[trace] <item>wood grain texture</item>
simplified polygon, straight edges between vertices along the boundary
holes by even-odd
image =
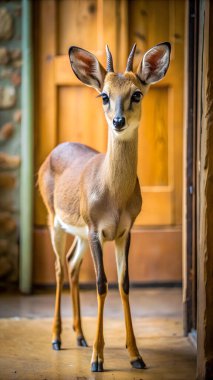
[[[136,222],[139,224],[158,224],[160,219],[162,224],[181,224],[182,206],[182,144],[183,122],[183,89],[184,39],[184,2],[177,1],[157,0],[146,1],[146,0],[128,2],[129,8],[129,36],[130,44],[137,43],[137,47],[135,63],[135,69],[140,61],[142,55],[148,49],[154,45],[162,41],[170,41],[172,45],[171,63],[168,72],[163,80],[152,88],[146,96],[143,102],[142,117],[140,128],[139,149],[139,158],[138,169],[142,187],[142,195],[143,193],[143,186],[150,186],[150,192],[156,195],[156,203],[160,204],[156,212],[156,219],[153,213],[153,219],[146,220],[146,215],[140,215]],[[171,191],[170,202],[162,203],[158,200],[159,189],[156,193],[154,187],[161,185],[163,186],[168,185],[168,191]],[[152,204],[149,202],[149,206],[152,210]],[[149,193],[150,200],[152,198]],[[168,219],[165,216],[167,213]]]
[[[213,287],[213,279],[212,275],[213,261],[213,241],[212,237],[213,223],[213,188],[212,184],[213,172],[213,157],[212,153],[213,147],[213,111],[212,107],[213,87],[213,56],[212,49],[213,27],[213,5],[210,1],[202,4],[199,15],[200,31],[198,50],[199,62],[197,96],[198,94],[198,114],[197,125],[200,143],[198,146],[198,197],[197,210],[198,218],[197,222],[198,236],[198,295],[198,317],[197,321],[198,341],[197,379],[202,380],[213,379],[213,301],[212,297]]]
[[[87,50],[92,51],[97,49],[97,45],[98,33],[97,24],[99,15],[98,15],[97,11],[99,0],[82,0],[74,1],[60,0],[60,4],[58,6],[58,54],[67,54],[70,46],[73,45],[79,46]]]
[[[58,125],[58,143],[69,141],[76,142],[80,142],[89,146],[91,146],[95,149],[102,152],[106,151],[107,137],[107,125],[101,108],[102,104],[101,98],[96,98],[96,92],[91,88],[80,86],[73,87],[60,87],[58,93],[58,110],[59,114]]]
[[[168,154],[168,115],[167,117],[168,109],[168,88],[156,88],[152,87],[144,100],[143,105],[143,114],[139,137],[139,160],[138,171],[142,186],[164,186],[168,185],[168,163],[169,159]]]
[[[37,37],[36,46],[37,67],[36,68],[37,80],[36,97],[36,116],[35,139],[35,177],[41,164],[44,159],[54,147],[57,143],[56,136],[57,114],[56,91],[54,80],[54,57],[56,53],[56,16],[57,12],[55,0],[49,0],[36,3],[36,10],[39,15],[38,23],[40,32]],[[38,192],[36,190],[35,195],[35,219],[40,223],[46,221],[46,211],[40,199]],[[48,16],[48,23],[47,20],[47,14]]]
[[[131,42],[136,41],[138,45],[135,63],[138,63],[145,50],[161,40],[173,40],[172,51],[172,63],[166,78],[156,86],[152,88],[143,103],[143,115],[140,128],[138,173],[142,187],[149,186],[149,192],[145,199],[157,198],[155,202],[160,206],[148,217],[140,215],[136,223],[140,225],[173,224],[181,224],[181,219],[177,215],[181,216],[181,176],[182,172],[180,148],[176,149],[182,142],[182,127],[179,122],[182,115],[182,93],[180,73],[183,72],[183,57],[177,54],[176,44],[183,43],[183,36],[176,35],[175,28],[180,28],[179,23],[183,22],[180,13],[180,4],[177,11],[175,1],[170,2],[170,7],[166,1],[136,2],[117,2],[111,1],[82,1],[78,3],[63,1],[58,4],[58,16],[56,22],[58,26],[57,38],[59,39],[57,53],[53,60],[55,88],[58,94],[56,103],[54,107],[59,122],[57,126],[52,125],[52,135],[56,144],[62,141],[77,141],[85,143],[101,151],[106,149],[107,142],[106,123],[104,119],[101,105],[94,101],[95,92],[82,86],[71,71],[68,57],[65,55],[70,44],[78,45],[85,40],[85,34],[93,36],[98,29],[98,39],[93,37],[93,42],[88,41],[85,47],[92,50],[103,64],[105,59],[104,55],[104,43],[109,40],[114,59],[115,67],[120,70],[124,70],[128,47],[128,24],[129,30],[130,49]],[[161,193],[150,186],[169,185],[168,190],[172,193],[164,205],[157,196]],[[36,216],[37,223],[46,224],[45,212],[37,196],[38,202]],[[165,22],[159,27],[157,20],[158,10]],[[114,28],[104,24],[108,19],[116,20]],[[77,15],[70,30],[70,19],[67,14]],[[178,106],[180,112],[174,113],[174,105],[179,95]],[[44,145],[43,149],[47,152],[48,146],[40,134]],[[71,125],[78,124],[78,128],[72,128]],[[175,129],[176,120],[180,125]],[[128,17],[126,9],[131,10]],[[41,156],[45,159],[45,154],[41,152]],[[166,23],[167,18],[173,22]],[[149,203],[150,208],[153,209],[153,204]],[[84,19],[86,25],[81,26]],[[119,43],[120,49],[116,49]],[[178,82],[174,79],[178,76]],[[171,32],[174,33],[171,39]],[[41,130],[46,131],[46,127]],[[177,179],[177,170],[179,174]]]

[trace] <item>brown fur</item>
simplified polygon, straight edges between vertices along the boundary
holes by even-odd
[[[108,214],[110,219],[111,231],[104,236],[109,236],[109,240],[114,240],[121,229],[130,228],[141,209],[140,189],[138,184],[137,175],[137,130],[130,141],[115,140],[109,131],[108,149],[106,155],[101,154],[86,146],[79,144],[69,143],[65,143],[58,146],[52,151],[40,168],[38,180],[40,190],[45,204],[48,210],[53,216],[57,213],[65,223],[72,225],[80,226],[86,223],[91,227],[92,225],[102,233],[101,229],[104,224]],[[139,81],[133,73],[127,73],[122,77],[111,73],[107,75],[105,82],[107,86],[110,86],[111,92],[115,97],[122,86],[122,92],[125,94],[129,92],[130,86],[142,88]]]
[[[56,275],[57,285],[55,314],[53,328],[53,344],[60,342],[61,330],[60,305],[60,299],[63,277],[63,251],[59,252],[54,241],[58,234],[65,234],[54,227],[54,219],[57,214],[66,225],[82,226],[87,224],[89,231],[96,233],[102,244],[108,240],[115,240],[118,247],[125,246],[126,238],[135,220],[141,209],[142,200],[137,175],[137,159],[138,131],[136,127],[131,131],[132,118],[136,117],[137,124],[139,123],[140,113],[140,108],[137,104],[133,112],[125,110],[125,114],[131,135],[123,139],[116,139],[109,127],[108,145],[107,154],[101,154],[86,146],[80,144],[70,143],[61,144],[52,151],[40,168],[38,180],[40,190],[49,214],[50,228],[52,232],[52,240],[56,255]],[[93,348],[92,363],[102,367],[104,342],[103,333],[103,308],[107,289],[105,285],[106,278],[102,262],[99,257],[93,256],[98,284],[98,322],[96,335]],[[75,258],[80,254],[74,245],[67,257],[67,261],[74,315],[73,327],[77,335],[77,341],[86,344],[81,325],[78,280],[82,258],[75,263]],[[113,118],[114,108],[113,100],[122,92],[124,106],[126,107],[132,92],[139,88],[145,92],[135,75],[128,73],[122,76],[118,76],[114,74],[107,74],[105,82],[105,87],[110,89],[112,101],[110,110],[105,110],[109,118]],[[137,360],[142,361],[137,348],[133,331],[128,296],[124,292],[122,286],[126,289],[129,285],[123,282],[124,272],[128,275],[124,258],[129,259],[124,250],[118,249],[117,256],[121,255],[120,265],[118,265],[120,290],[124,308],[127,336],[127,344],[131,361]],[[96,249],[91,244],[91,250]],[[99,279],[99,273],[103,273]]]
[[[141,112],[140,100],[149,87],[143,84],[141,69],[145,67],[147,77],[151,84],[153,72],[149,72],[149,67],[154,67],[153,77],[156,82],[159,67],[159,79],[167,69],[169,59],[168,44],[162,44],[150,50],[147,56],[152,65],[148,61],[141,65],[136,75],[129,71],[123,74],[107,73],[92,54],[80,48],[73,47],[69,50],[71,65],[78,78],[84,83],[91,86],[104,93],[100,95],[108,99],[103,108],[108,124],[108,146],[106,154],[102,154],[84,145],[72,143],[64,143],[55,148],[46,159],[39,171],[38,183],[45,204],[48,210],[52,243],[56,257],[56,280],[57,284],[55,314],[53,326],[53,347],[59,350],[61,330],[60,301],[63,278],[63,259],[66,235],[63,228],[76,234],[76,240],[67,255],[67,261],[74,314],[74,327],[80,345],[86,345],[81,326],[78,281],[80,268],[84,253],[89,243],[96,273],[98,304],[98,319],[96,335],[93,347],[92,364],[92,371],[102,371],[104,358],[103,315],[104,303],[107,292],[107,281],[104,269],[102,248],[104,241],[115,240],[119,287],[124,309],[126,329],[126,343],[133,368],[144,368],[145,366],[136,345],[132,324],[128,293],[129,289],[128,264],[128,256],[130,240],[130,230],[141,209],[142,200],[137,176],[138,144],[138,129]],[[121,119],[125,120],[125,124],[113,126]],[[86,225],[88,234],[82,232]],[[139,97],[139,101],[133,97]],[[161,54],[156,53],[160,50]]]

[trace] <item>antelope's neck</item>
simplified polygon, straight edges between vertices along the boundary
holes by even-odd
[[[127,140],[123,140],[119,139],[114,136],[112,131],[109,131],[108,142],[108,147],[107,152],[105,158],[105,166],[104,164],[105,173],[104,173],[107,186],[112,194],[116,196],[116,198],[125,201],[127,200],[134,190],[137,177],[138,143],[138,132],[137,129],[131,139]]]

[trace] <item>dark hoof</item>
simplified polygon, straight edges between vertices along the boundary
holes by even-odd
[[[103,362],[99,362],[98,365],[98,372],[103,372],[104,370],[103,366]]]
[[[103,362],[93,362],[91,365],[91,372],[102,372],[104,371],[103,366]]]
[[[53,350],[59,351],[61,348],[61,341],[57,340],[53,342],[52,341],[52,346]]]
[[[146,368],[146,364],[144,362],[142,358],[139,358],[133,361],[131,361],[132,368],[139,369],[144,369]]]
[[[81,347],[88,347],[88,345],[84,337],[80,336],[82,337],[77,337],[77,345]]]

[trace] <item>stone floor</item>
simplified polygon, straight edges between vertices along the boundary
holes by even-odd
[[[0,339],[1,343],[0,356],[0,379],[41,380],[65,379],[74,380],[102,380],[191,380],[195,379],[196,356],[195,352],[187,338],[183,337],[181,293],[181,289],[133,289],[131,293],[131,301],[133,321],[139,349],[148,367],[146,370],[134,370],[130,368],[127,352],[124,346],[125,340],[125,331],[120,300],[116,290],[110,290],[106,303],[104,331],[105,337],[105,372],[95,374],[90,372],[90,361],[96,321],[96,296],[94,291],[85,291],[81,292],[83,323],[85,335],[89,344],[89,348],[77,348],[75,342],[75,336],[71,328],[71,312],[69,294],[64,292],[62,310],[64,322],[62,340],[63,349],[59,352],[51,351],[51,329],[54,301],[54,294],[36,294],[32,296],[8,295],[0,295]]]

